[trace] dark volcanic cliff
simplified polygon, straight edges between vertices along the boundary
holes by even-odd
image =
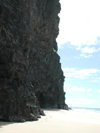
[[[0,120],[15,121],[36,120],[39,116],[43,114],[41,108],[65,108],[65,101],[63,87],[64,78],[63,73],[61,69],[61,65],[59,62],[60,58],[57,53],[57,47],[56,38],[58,34],[58,29],[59,19],[58,14],[60,11],[60,7],[59,0],[0,0]]]

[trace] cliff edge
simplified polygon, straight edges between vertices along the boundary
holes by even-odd
[[[59,20],[58,14],[60,11],[60,5],[59,0],[4,0],[0,0],[0,120],[9,121],[18,121],[37,120],[40,116],[44,114],[41,108],[63,108],[61,109],[67,108],[65,102],[65,98],[63,88],[64,79],[63,72],[61,69],[61,65],[59,61],[61,59],[57,53],[57,47],[56,38],[59,32],[58,26]]]

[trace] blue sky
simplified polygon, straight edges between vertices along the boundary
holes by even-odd
[[[100,7],[99,9],[100,1],[98,0],[61,0],[62,8],[61,12],[59,15],[61,20],[60,21],[60,26],[59,24],[60,31],[59,35],[57,39],[59,49],[58,52],[61,58],[62,68],[64,72],[65,77],[65,82],[64,87],[66,94],[66,103],[70,106],[91,107],[99,107],[100,109],[100,62],[99,64],[100,56],[100,16],[99,18],[100,12]]]

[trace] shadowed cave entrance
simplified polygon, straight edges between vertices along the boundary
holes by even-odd
[[[44,108],[46,104],[45,99],[46,101],[46,97],[41,93],[40,92],[37,96],[40,106],[40,107]]]
[[[56,104],[54,99],[51,97],[49,96],[51,95],[45,94],[40,92],[40,94],[39,92],[36,96],[39,102],[40,107],[43,108],[56,108],[57,106],[57,104]]]
[[[9,103],[8,105],[9,101],[9,94],[7,90],[3,89],[1,89],[0,92],[0,121],[8,121],[9,107]],[[3,111],[3,115],[2,113]]]

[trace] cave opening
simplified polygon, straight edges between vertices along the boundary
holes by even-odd
[[[41,108],[60,108],[60,106],[57,98],[59,98],[57,96],[53,97],[52,95],[48,95],[45,93],[38,92],[38,94],[36,94],[36,96],[38,100],[39,104]]]
[[[0,4],[0,16],[2,13],[2,8]]]
[[[45,108],[46,104],[46,97],[42,94],[44,93],[39,93],[36,95],[39,102],[39,104],[41,108]]]

